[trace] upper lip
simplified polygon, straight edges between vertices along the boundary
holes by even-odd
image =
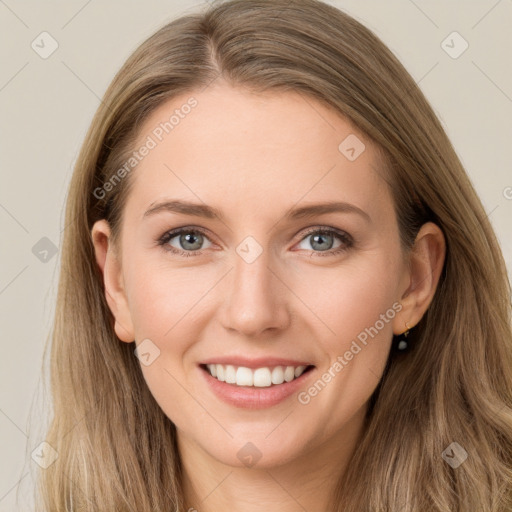
[[[313,366],[310,362],[299,360],[273,357],[271,358],[267,357],[251,358],[253,359],[237,356],[224,356],[220,357],[213,357],[203,361],[199,364],[206,365],[212,364],[231,365],[241,367],[245,367],[253,369],[265,367],[286,366],[292,366],[296,367],[301,366]]]

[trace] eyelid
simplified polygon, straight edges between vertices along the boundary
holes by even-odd
[[[309,251],[313,254],[324,256],[335,255],[343,251],[350,249],[355,243],[354,239],[348,232],[329,226],[323,225],[319,225],[308,228],[297,243],[296,245],[300,243],[314,233],[320,233],[331,234],[341,241],[341,245],[336,248],[330,249],[326,251]]]
[[[299,241],[293,245],[300,243],[313,233],[321,233],[334,234],[342,242],[342,246],[324,251],[309,251],[313,254],[322,255],[334,255],[350,248],[354,245],[354,238],[346,231],[326,225],[318,225],[307,227],[305,232],[301,230],[302,235]],[[203,249],[196,251],[185,251],[171,246],[165,247],[169,241],[184,232],[196,232],[207,238],[212,243],[216,243],[211,240],[210,230],[202,227],[190,225],[179,227],[167,231],[156,240],[157,244],[161,246],[166,250],[172,253],[183,254],[194,256],[198,256],[204,253],[207,249]]]
[[[302,235],[301,241],[306,237],[312,233],[323,232],[334,233],[341,237],[347,238],[352,240],[352,236],[347,232],[343,230],[329,226],[323,225],[318,225],[306,229],[307,231]]]
[[[162,235],[157,238],[156,243],[164,248],[164,250],[167,250],[171,252],[183,253],[185,252],[192,255],[198,255],[203,253],[206,249],[202,249],[197,251],[185,251],[171,246],[165,247],[170,240],[178,236],[183,233],[198,233],[209,240],[211,244],[216,243],[211,240],[212,236],[209,230],[198,226],[187,225],[184,226],[165,231]]]

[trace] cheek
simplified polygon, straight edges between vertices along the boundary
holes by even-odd
[[[311,314],[307,313],[318,326],[315,331],[320,350],[325,354],[318,376],[326,385],[319,383],[315,389],[305,390],[304,403],[311,399],[318,414],[333,403],[337,405],[327,423],[333,430],[345,418],[349,417],[368,400],[378,383],[388,357],[392,332],[392,323],[399,307],[396,301],[396,283],[399,267],[386,256],[386,251],[378,252],[367,253],[327,272],[317,272],[301,277],[301,285],[294,288],[298,296],[307,298],[306,303],[321,321],[320,324]],[[316,286],[305,286],[312,281]]]
[[[330,340],[331,350],[340,351],[350,341],[371,327],[392,307],[395,296],[397,266],[382,252],[365,253],[340,262],[339,266],[328,268],[304,264],[292,269],[281,268],[279,272],[293,292],[287,299],[302,321],[314,326],[317,336]],[[160,255],[155,258],[132,255],[126,262],[126,279],[128,286],[129,306],[137,340],[148,338],[158,340],[165,345],[167,340],[173,339],[173,346],[176,350],[180,339],[186,340],[187,336],[178,334],[185,328],[189,331],[192,325],[200,325],[201,314],[207,303],[216,302],[215,291],[212,287],[226,271],[212,265],[185,267],[172,266]],[[385,338],[392,326],[388,323],[382,328],[379,321],[378,329],[384,331]]]
[[[319,323],[317,334],[329,341],[331,356],[334,349],[337,353],[361,333],[377,323],[378,330],[383,332],[382,338],[388,337],[391,327],[391,323],[379,321],[382,315],[391,321],[396,312],[391,308],[396,299],[396,285],[398,268],[389,262],[388,258],[378,254],[372,254],[342,263],[337,268],[327,269],[307,269],[300,273],[301,277],[294,282],[293,291],[308,307],[310,311],[305,310],[304,305],[297,305],[312,322]]]
[[[154,262],[149,260],[140,265],[136,265],[136,259],[133,265],[127,265],[129,306],[137,338],[146,337],[164,340],[174,336],[175,331],[193,323],[191,320],[200,308],[198,303],[211,287],[212,279],[196,268],[172,268],[163,261]]]
[[[150,345],[151,361],[147,366],[141,362],[141,369],[148,388],[162,410],[179,428],[186,430],[191,417],[200,417],[204,412],[185,390],[191,387],[183,370],[183,356],[198,337],[194,335],[197,317],[201,309],[198,302],[211,286],[211,279],[201,279],[193,269],[171,269],[160,262],[149,264],[135,258],[126,266],[129,303],[137,344],[148,338],[155,345]]]
[[[325,440],[338,431],[341,425],[347,423],[367,402],[378,384],[388,358],[393,319],[396,314],[395,283],[397,268],[390,265],[385,257],[373,257],[364,262],[360,261],[324,275],[318,272],[313,291],[308,294],[308,304],[322,321],[316,331],[320,350],[326,355],[315,381],[299,395],[299,402],[303,405],[312,428],[316,422],[315,418],[322,418],[323,429],[320,437]],[[304,295],[305,288],[296,292]]]
[[[208,293],[217,279],[216,275],[212,275],[212,270],[202,270],[198,267],[192,268],[174,268],[160,256],[158,261],[132,255],[126,265],[129,306],[137,343],[149,339],[156,347],[149,345],[157,356],[150,365],[141,365],[142,372],[151,392],[163,410],[179,425],[180,419],[189,413],[198,414],[182,386],[190,387],[189,376],[184,370],[185,361],[190,349],[200,337],[202,325],[201,321],[205,306],[211,298]]]

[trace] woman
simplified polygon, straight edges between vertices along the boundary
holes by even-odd
[[[40,510],[235,511],[506,511],[512,508],[512,348],[509,283],[500,249],[484,209],[436,116],[411,77],[381,41],[351,17],[319,1],[232,0],[169,23],[142,44],[127,61],[108,89],[86,137],[69,190],[59,293],[52,347],[54,417],[46,439],[59,455],[40,478]]]

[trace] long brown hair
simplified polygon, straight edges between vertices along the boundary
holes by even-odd
[[[203,12],[187,15],[163,26],[132,54],[109,86],[93,120],[76,163],[68,195],[56,312],[51,341],[51,386],[54,412],[45,440],[59,453],[58,459],[40,474],[36,502],[43,511],[184,511],[184,502],[175,428],[150,394],[133,351],[134,345],[117,340],[99,269],[96,265],[90,231],[95,221],[106,217],[115,236],[119,231],[125,200],[130,189],[131,174],[112,187],[104,187],[128,158],[142,123],[160,104],[180,94],[200,90],[217,78],[258,91],[296,91],[316,99],[347,118],[377,144],[388,172],[404,250],[411,247],[420,226],[428,220],[436,223],[445,235],[447,250],[443,271],[432,303],[412,334],[414,349],[407,357],[390,357],[383,377],[375,392],[362,439],[332,499],[332,511],[455,512],[503,512],[512,510],[512,347],[510,285],[498,242],[480,201],[440,123],[418,86],[385,45],[365,27],[340,10],[315,0],[235,0],[213,4]],[[443,451],[455,441],[469,454],[457,469],[443,460]]]

